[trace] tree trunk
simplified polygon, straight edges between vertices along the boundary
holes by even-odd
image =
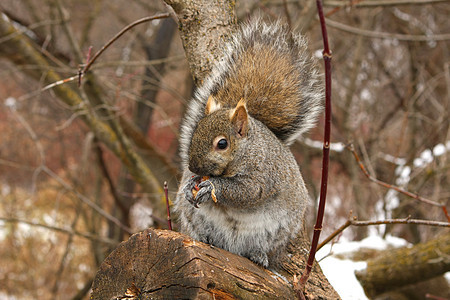
[[[180,34],[190,69],[196,85],[201,84],[203,80],[210,72],[214,64],[219,61],[223,53],[223,46],[232,38],[232,34],[236,29],[236,17],[234,9],[235,1],[229,0],[218,0],[213,2],[214,4],[209,0],[195,0],[191,1],[179,0],[165,0],[166,3],[172,7],[176,15],[178,22]]]
[[[397,289],[405,285],[419,282],[441,275],[450,270],[450,261],[448,258],[450,254],[450,233],[448,230],[447,233],[425,243],[418,244],[410,248],[404,248],[393,250],[387,250],[384,255],[369,261],[366,269],[358,272],[356,272],[356,276],[362,285],[366,294],[371,298],[388,291]]]
[[[185,235],[172,231],[148,229],[130,237],[130,239],[120,244],[107,258],[100,267],[94,281],[91,299],[235,299],[296,299],[291,283],[293,273],[298,273],[303,268],[306,255],[305,244],[290,244],[289,251],[293,254],[289,260],[284,262],[276,274],[268,270],[258,266],[245,258],[218,248],[196,241]],[[316,264],[307,287],[307,293],[311,299],[340,299]],[[298,239],[297,242],[305,239]]]

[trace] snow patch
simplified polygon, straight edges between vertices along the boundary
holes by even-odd
[[[317,254],[317,259],[319,260],[329,254],[331,249],[333,254],[339,254],[353,252],[357,251],[363,248],[378,250],[384,250],[390,247],[394,247],[395,248],[409,246],[410,244],[406,240],[396,237],[389,235],[384,239],[377,235],[373,235],[366,238],[360,241],[352,242],[354,241],[344,241],[334,244],[332,248],[330,243],[326,245],[319,250]]]
[[[402,166],[406,164],[406,160],[405,158],[401,158],[395,157],[389,154],[382,154],[382,156],[386,161]]]
[[[13,97],[8,97],[6,100],[5,98],[4,105],[7,107],[11,109],[15,109],[17,106],[17,100]]]
[[[342,299],[355,300],[359,300],[368,299],[364,292],[362,287],[359,283],[355,275],[355,270],[361,270],[365,268],[367,264],[364,262],[354,262],[350,260],[343,260],[337,259],[333,257],[329,257],[320,263],[323,272],[331,284],[340,296]]]
[[[372,99],[372,96],[369,90],[367,89],[363,89],[361,92],[361,98],[362,100],[366,100],[367,101]]]
[[[432,162],[434,158],[433,155],[432,151],[429,149],[425,149],[420,155],[420,157],[414,159],[413,163],[415,167],[424,167],[428,164]]]
[[[397,195],[398,195],[398,192],[394,190],[390,189],[386,194],[386,210],[391,211],[398,207],[400,202],[400,201]]]
[[[390,247],[400,247],[411,246],[408,242],[403,239],[395,237],[389,235],[384,239],[377,235],[373,235],[357,242],[346,241],[341,237],[342,241],[331,246],[330,243],[321,248],[318,252],[316,257],[325,275],[342,299],[357,300],[363,300],[368,299],[355,275],[355,271],[363,270],[367,266],[366,262],[357,261],[357,262],[347,259],[338,259],[332,255],[359,251],[363,248],[379,250],[384,250]]]
[[[435,157],[440,156],[444,154],[445,154],[446,150],[446,146],[445,148],[444,144],[440,144],[436,145],[433,149],[433,154]]]
[[[412,167],[406,166],[398,166],[395,171],[395,174],[398,176],[396,180],[396,184],[400,186],[404,186],[408,184],[410,180],[411,168]]]

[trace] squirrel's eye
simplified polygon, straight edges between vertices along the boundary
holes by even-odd
[[[221,150],[223,150],[227,148],[228,146],[228,142],[225,138],[221,138],[221,139],[217,141],[217,148]]]
[[[226,137],[222,135],[220,135],[215,138],[213,142],[213,147],[214,145],[215,150],[225,150],[229,147],[229,143]]]

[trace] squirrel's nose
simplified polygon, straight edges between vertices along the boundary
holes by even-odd
[[[201,175],[201,168],[202,170],[200,163],[201,165],[201,163],[194,159],[192,159],[189,161],[189,165],[188,167],[191,172],[197,174],[197,175]]]

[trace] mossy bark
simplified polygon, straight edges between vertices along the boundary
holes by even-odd
[[[388,291],[397,289],[405,285],[423,281],[443,274],[450,271],[450,231],[428,242],[418,244],[410,248],[404,248],[392,250],[388,250],[378,257],[369,261],[366,269],[355,273],[358,279],[362,285],[366,294],[371,298]]]

